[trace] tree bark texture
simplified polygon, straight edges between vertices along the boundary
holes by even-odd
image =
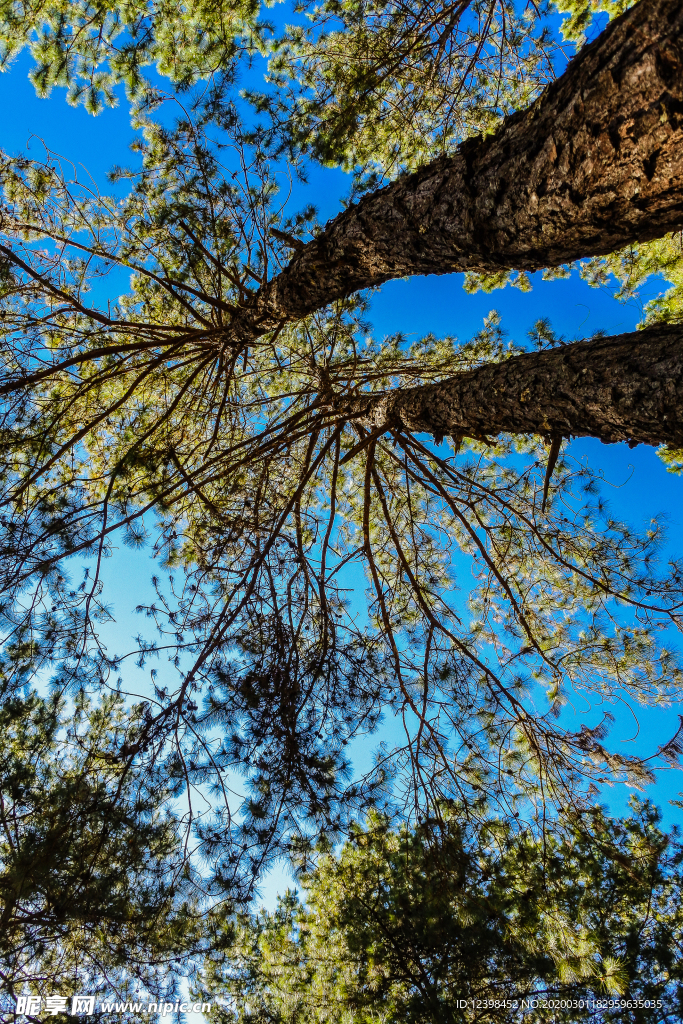
[[[531,271],[613,251],[636,240],[647,241],[683,226],[683,3],[679,0],[643,0],[617,19],[570,63],[564,74],[527,109],[508,118],[495,134],[466,140],[453,156],[440,158],[363,199],[330,221],[319,237],[302,247],[285,269],[258,292],[251,307],[239,313],[234,324],[237,336],[258,336],[284,322],[298,319],[358,290],[406,275],[442,274],[470,270],[490,273],[505,268]]]
[[[553,437],[592,436],[609,443],[623,441],[653,445],[666,443],[675,448],[683,448],[683,325],[662,325],[642,331],[561,346],[547,350],[515,356],[499,363],[486,364],[440,383],[355,399],[342,410],[370,431],[397,428],[443,436],[491,437],[500,433],[543,434]]]

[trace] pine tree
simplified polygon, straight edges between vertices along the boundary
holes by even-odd
[[[605,742],[611,715],[574,733],[559,720],[563,706],[579,691],[609,702],[624,693],[652,705],[679,695],[681,672],[675,655],[658,639],[660,626],[680,627],[681,565],[657,562],[661,523],[640,534],[611,517],[588,467],[577,467],[561,449],[568,433],[680,444],[681,326],[669,325],[632,337],[562,346],[545,324],[536,327],[537,355],[508,343],[495,316],[472,339],[370,340],[360,288],[381,280],[327,245],[341,233],[349,240],[366,213],[430,180],[437,166],[452,185],[465,157],[501,155],[507,140],[535,138],[543,153],[559,100],[595,83],[600,116],[620,117],[646,102],[644,129],[617,167],[621,221],[600,190],[572,214],[578,226],[569,247],[553,249],[552,263],[595,254],[672,227],[680,210],[678,120],[680,10],[668,0],[643,0],[609,27],[534,104],[488,135],[360,200],[318,234],[311,209],[283,221],[268,155],[275,142],[246,131],[222,79],[184,109],[176,124],[140,113],[139,168],[116,176],[131,183],[128,197],[115,201],[69,175],[51,152],[43,161],[3,158],[2,260],[1,576],[6,634],[38,652],[11,665],[12,688],[49,663],[60,688],[103,690],[122,664],[103,649],[98,630],[108,614],[101,569],[117,535],[135,548],[149,543],[159,564],[156,599],[143,609],[158,634],[139,637],[138,664],[169,656],[169,680],[154,680],[153,699],[119,743],[117,758],[127,771],[159,773],[173,797],[213,788],[215,816],[196,824],[200,852],[212,861],[213,883],[233,905],[252,896],[261,870],[285,851],[310,849],[321,834],[338,837],[360,810],[394,800],[412,817],[447,799],[472,798],[485,789],[504,813],[523,805],[530,820],[545,801],[582,809],[594,787],[617,778],[639,784],[652,779],[652,766],[676,763],[682,747],[678,733],[647,761],[612,753]],[[507,379],[520,416],[483,422],[470,411],[440,419],[418,408],[425,395],[448,396]],[[529,378],[554,366],[556,382],[583,355],[580,402],[605,405],[604,422],[548,417],[557,395]],[[375,728],[385,711],[406,720],[406,744],[383,752],[367,778],[350,780],[349,742]],[[360,565],[368,586],[367,623],[350,611],[342,571]],[[244,815],[236,822],[224,773],[244,774]],[[97,301],[108,274],[131,279],[119,301]],[[640,94],[596,66],[604,58],[640,80]],[[588,374],[601,352],[624,396]],[[648,377],[656,400],[643,412],[629,391]],[[458,577],[476,573],[466,610],[453,599]],[[666,374],[643,370],[653,351],[667,354]],[[527,264],[514,245],[493,269]],[[547,211],[529,226],[528,240],[552,221]],[[393,227],[391,242],[409,253],[408,236]],[[428,216],[440,217],[433,191],[425,197]],[[535,420],[526,407],[542,396],[546,404]],[[629,200],[637,180],[646,209]],[[575,131],[586,129],[585,112],[576,109]],[[438,443],[416,436],[426,427]]]
[[[42,698],[34,692],[22,697],[6,690],[0,709],[0,965],[3,996],[15,999],[21,994],[69,996],[84,992],[127,1000],[142,989],[160,999],[174,991],[180,962],[202,948],[200,906],[191,871],[183,874],[182,833],[168,804],[168,785],[149,773],[143,776],[122,765],[117,756],[121,738],[134,724],[135,715],[125,711],[121,697],[111,696],[95,707],[82,697],[76,700],[67,721],[65,704],[58,693]]]
[[[440,156],[347,207],[320,234],[297,252],[288,267],[263,286],[236,326],[256,334],[310,313],[339,298],[398,277],[464,271],[493,274],[512,269],[527,271],[558,266],[585,257],[604,255],[635,241],[646,241],[682,227],[680,150],[681,12],[677,3],[643,1],[612,22],[526,110],[515,113],[495,133],[466,140],[453,154]]]
[[[682,852],[678,833],[662,834],[653,805],[635,801],[631,817],[610,821],[597,806],[589,814],[589,827],[566,820],[544,841],[494,819],[474,829],[454,810],[411,829],[392,830],[381,816],[373,815],[339,851],[322,850],[314,866],[300,876],[303,899],[290,890],[273,913],[266,910],[226,926],[230,941],[225,952],[206,961],[204,983],[226,993],[225,1008],[213,1011],[212,1021],[353,1023],[371,1020],[428,1024],[476,1021],[634,1022],[638,1024],[679,1018],[683,1009],[683,976],[679,951],[683,930],[680,901]]]
[[[253,0],[227,0],[215,2],[153,3],[100,0],[44,0],[20,6],[5,0],[0,5],[0,70],[7,70],[24,47],[28,47],[35,62],[30,76],[39,96],[48,96],[55,87],[65,87],[70,104],[83,104],[92,115],[117,102],[116,86],[123,82],[128,98],[144,107],[157,92],[145,75],[145,68],[152,64],[182,90],[199,80],[216,74],[230,80],[238,56],[262,50],[268,30],[259,20],[259,4]]]

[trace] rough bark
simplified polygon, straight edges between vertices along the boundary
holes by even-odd
[[[370,431],[397,428],[443,436],[491,437],[501,433],[541,434],[553,437],[592,436],[607,442],[629,441],[632,446],[641,443],[683,448],[683,325],[662,325],[642,331],[561,346],[548,350],[518,355],[500,363],[487,364],[439,383],[354,400],[342,410]]]
[[[404,275],[441,274],[469,270],[491,272],[506,268],[533,270],[611,252],[631,242],[651,239],[683,226],[683,5],[680,0],[643,0],[615,21],[571,62],[565,73],[526,110],[508,118],[495,134],[466,141],[452,157],[442,158],[368,196],[330,222],[319,237],[301,248],[286,269],[260,290],[250,308],[241,311],[234,324],[236,334],[246,339],[271,330],[283,321],[295,320],[355,291]]]

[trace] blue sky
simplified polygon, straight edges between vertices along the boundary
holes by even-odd
[[[371,318],[375,335],[382,336],[402,331],[411,341],[430,332],[466,340],[481,328],[484,316],[496,308],[511,339],[522,342],[535,320],[547,316],[557,331],[570,339],[588,336],[601,329],[612,335],[634,329],[642,314],[638,302],[617,303],[608,290],[592,289],[574,273],[568,280],[542,282],[540,274],[532,275],[533,291],[525,293],[511,287],[491,294],[465,294],[461,275],[391,281],[372,297]],[[106,171],[113,165],[135,161],[127,148],[133,134],[125,101],[95,118],[66,104],[63,91],[56,91],[50,99],[38,100],[27,78],[30,60],[22,55],[9,74],[0,75],[0,108],[3,112],[0,146],[13,154],[25,150],[40,155],[40,138],[53,150],[83,166],[104,192],[108,190]],[[615,515],[639,526],[662,514],[668,518],[673,550],[681,536],[683,478],[668,473],[653,449],[642,446],[631,451],[624,445],[606,446],[591,440],[573,441],[571,454],[603,472]],[[112,643],[122,650],[142,625],[131,610],[151,593],[149,582],[153,569],[148,553],[122,549],[106,566],[106,576],[117,621],[110,631]],[[628,752],[650,751],[674,733],[680,708],[661,711],[639,709],[640,732],[636,739],[634,720],[626,712],[612,734],[619,747]],[[309,186],[295,186],[291,205],[311,201],[317,205],[321,222],[336,214],[351,182],[341,171],[315,167],[310,170]],[[682,820],[682,813],[666,802],[683,788],[681,773],[669,773],[649,794],[663,807],[667,824]],[[265,902],[272,903],[276,891],[286,883],[286,875],[276,871],[261,888]],[[624,811],[629,792],[621,789],[610,794],[609,803],[614,812]],[[652,280],[642,295],[643,302],[665,289],[663,281]],[[132,668],[126,682],[137,685]]]

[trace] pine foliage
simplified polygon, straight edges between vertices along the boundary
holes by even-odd
[[[111,696],[95,707],[81,696],[69,713],[57,693],[48,698],[32,693],[23,697],[5,691],[0,713],[0,954],[3,990],[12,998],[24,993],[54,995],[88,991],[126,999],[141,988],[160,997],[174,991],[179,962],[201,947],[197,890],[190,874],[177,874],[183,846],[178,823],[168,807],[167,786],[156,775],[131,771],[116,757],[122,736],[133,722],[120,697]]]
[[[211,1015],[215,1022],[314,1021],[323,1024],[354,1024],[371,1020],[427,1024],[437,1021],[559,1021],[652,1022],[679,1018],[683,1009],[683,976],[679,951],[683,928],[680,900],[682,849],[676,834],[667,837],[658,828],[658,814],[651,804],[634,802],[632,816],[610,821],[597,806],[581,821],[566,821],[543,841],[494,819],[474,829],[455,808],[410,829],[393,830],[375,814],[337,851],[322,851],[315,865],[300,876],[302,897],[290,890],[273,913],[265,910],[229,926],[232,944],[205,966],[205,982],[226,992],[226,1008]]]
[[[236,914],[254,897],[264,870],[285,855],[306,866],[318,849],[352,835],[351,845],[306,876],[311,902],[323,881],[338,898],[339,925],[319,905],[320,931],[291,898],[275,918],[244,925],[239,956],[261,958],[261,932],[291,953],[295,995],[272,1012],[296,1020],[303,976],[328,999],[340,977],[352,987],[344,946],[352,928],[367,941],[365,1008],[381,993],[405,1020],[449,1004],[448,985],[470,977],[492,992],[489,974],[434,964],[425,1004],[380,935],[382,916],[359,928],[353,883],[372,867],[408,916],[409,895],[433,870],[433,915],[414,919],[425,948],[488,942],[505,992],[553,978],[559,990],[620,991],[645,956],[658,980],[667,961],[651,920],[628,946],[643,919],[647,869],[638,875],[629,927],[623,869],[604,936],[590,916],[572,920],[561,870],[588,892],[611,878],[607,861],[591,860],[581,831],[550,839],[547,812],[554,807],[578,821],[600,787],[620,780],[641,788],[681,756],[680,732],[641,759],[609,749],[610,710],[622,700],[659,707],[680,697],[681,669],[667,630],[681,629],[682,563],[660,559],[666,531],[659,521],[638,530],[618,520],[600,495],[598,477],[564,448],[548,478],[548,436],[419,438],[399,424],[371,433],[352,408],[384,391],[429,383],[520,353],[493,312],[473,339],[371,337],[366,296],[355,296],[259,335],[232,328],[300,245],[319,231],[312,207],[286,214],[272,153],[314,158],[356,170],[359,191],[441,152],[527,103],[555,73],[545,8],[507,4],[324,3],[272,45],[270,92],[252,98],[265,123],[246,126],[235,87],[238,60],[264,48],[267,31],[254,4],[96,5],[0,3],[5,61],[30,45],[40,94],[61,85],[96,113],[123,81],[135,106],[135,167],[113,172],[118,196],[106,196],[49,150],[41,160],[2,154],[0,274],[0,619],[3,643],[2,866],[3,968],[10,987],[82,976],[163,990],[165,969],[205,940],[195,930],[199,895],[230,922],[212,941],[231,946]],[[154,556],[153,597],[139,605],[144,627],[131,650],[111,651],[102,636],[112,614],[103,578],[118,541]],[[657,271],[674,287],[647,310],[651,318],[678,316],[680,259],[674,238],[589,264],[583,271],[596,285],[616,277],[624,297]],[[624,857],[651,839],[666,890],[663,843],[646,811],[622,833],[596,814],[593,833]],[[403,724],[403,735],[379,747],[367,772],[353,775],[353,753],[386,719]],[[153,64],[181,90],[206,79],[205,87],[167,112],[142,70]],[[300,966],[307,935],[322,947],[333,934],[339,965]],[[126,657],[150,672],[147,697],[125,702]],[[487,868],[494,907],[490,928],[473,895]],[[529,341],[541,349],[563,343],[552,324],[539,320]],[[440,845],[461,865],[454,877],[426,860]],[[410,824],[436,819],[442,832],[391,831],[392,815]],[[564,710],[576,698],[594,703],[579,730]],[[570,36],[584,30],[592,5],[571,7]],[[400,882],[392,875],[404,854],[417,867]],[[558,865],[549,896],[543,888],[554,856]],[[507,276],[467,282],[491,290]],[[466,808],[468,826],[442,809]],[[352,825],[370,812],[371,832]]]

